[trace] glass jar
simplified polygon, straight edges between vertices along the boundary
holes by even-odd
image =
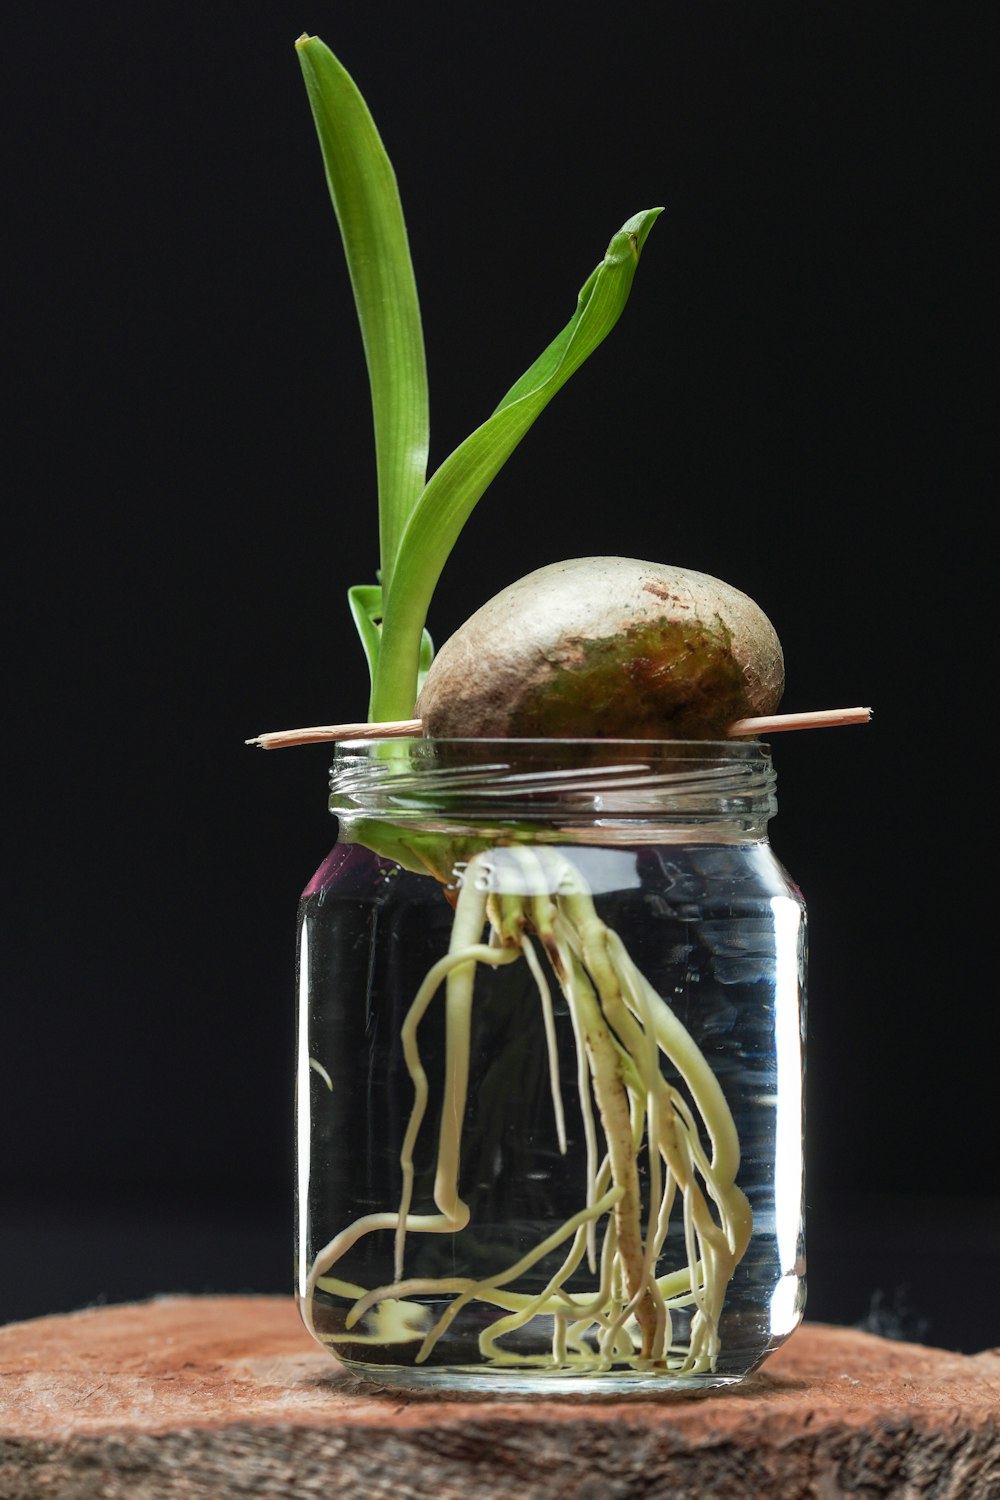
[[[775,781],[768,748],[757,742],[412,740],[349,743],[338,747],[330,784],[341,839],[304,892],[299,913],[298,1299],[307,1328],[355,1373],[394,1385],[542,1393],[706,1388],[740,1381],[793,1332],[804,1309],[802,1087],[805,915],[803,900],[767,843]]]

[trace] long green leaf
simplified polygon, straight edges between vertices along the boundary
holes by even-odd
[[[479,427],[442,463],[427,485],[411,515],[402,536],[391,585],[386,590],[381,646],[372,697],[373,719],[407,718],[413,708],[420,636],[433,590],[457,537],[482,494],[549,401],[609,333],[626,304],[641,249],[661,208],[635,214],[613,238],[605,257],[581,289],[574,317],[511,389],[488,420]]]
[[[394,172],[367,106],[352,79],[328,47],[316,37],[303,36],[296,44],[350,273],[370,379],[376,448],[382,581],[388,588],[393,574],[399,542],[409,516],[425,485],[429,439],[428,388],[420,313],[407,236]]]

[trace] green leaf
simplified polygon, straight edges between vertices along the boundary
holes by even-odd
[[[424,627],[421,634],[418,662],[417,693],[419,694],[428,671],[432,663],[434,655],[434,648],[432,638],[428,630]]]
[[[380,626],[382,614],[382,588],[377,585],[357,585],[348,589],[348,599],[349,607],[367,659],[371,680],[374,682],[380,647]]]
[[[429,437],[427,374],[419,307],[406,230],[394,172],[370,113],[356,85],[328,47],[316,37],[303,36],[296,45],[326,169],[327,179],[340,229],[354,293],[369,374],[375,434],[382,580],[386,587],[391,583],[399,542],[409,516],[425,485]]]
[[[393,577],[386,591],[382,646],[373,687],[372,718],[397,719],[412,714],[418,665],[419,640],[433,591],[458,535],[482,494],[549,401],[609,333],[625,307],[642,247],[661,209],[657,208],[634,215],[613,238],[604,259],[582,287],[573,318],[505,396],[491,416],[448,457],[430,479],[408,521],[399,546]]]
[[[374,683],[381,643],[382,605],[383,590],[379,585],[357,585],[348,589],[349,607],[367,659],[371,681]],[[417,693],[420,688],[433,659],[434,651],[432,638],[425,628],[420,636]]]

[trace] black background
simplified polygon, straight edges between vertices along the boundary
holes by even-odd
[[[129,6],[106,1],[27,12],[6,28],[8,307],[9,584],[5,887],[0,1318],[166,1291],[286,1290],[290,1281],[292,978],[295,899],[336,834],[325,808],[326,748],[255,753],[242,740],[264,729],[365,716],[366,677],[343,592],[374,574],[376,537],[366,380],[346,274],[292,42],[305,29],[325,37],[363,88],[398,171],[429,343],[434,462],[472,429],[571,314],[577,289],[629,214],[662,202],[622,323],[540,420],[471,519],[442,581],[429,624],[439,641],[501,585],[559,557],[608,552],[675,562],[720,575],[760,600],[786,646],[786,709],[873,703],[873,727],[775,738],[780,795],[772,842],[811,903],[810,1313],[972,1349],[1000,1342],[1000,1191],[996,1173],[997,1015],[991,840],[994,547],[987,510],[987,75],[991,6],[709,0],[609,7],[287,3]]]

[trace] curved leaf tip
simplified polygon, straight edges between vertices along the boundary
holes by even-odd
[[[644,210],[634,215],[627,221],[613,238],[608,252],[610,258],[618,248],[624,250],[626,246],[633,259],[637,261],[650,231],[656,220],[664,211],[662,205],[648,210]]]

